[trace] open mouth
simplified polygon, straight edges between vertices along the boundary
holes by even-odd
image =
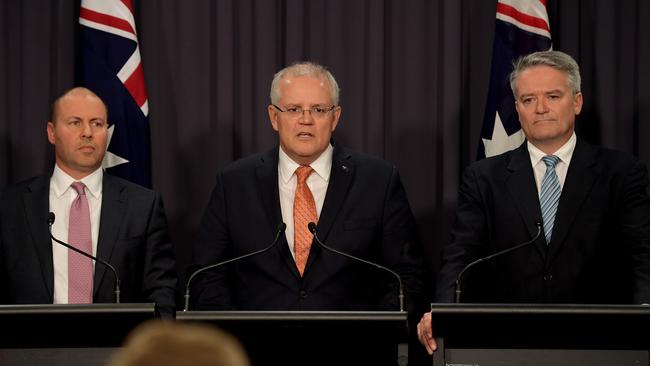
[[[310,138],[314,137],[313,134],[306,132],[301,132],[297,134],[298,139],[299,138]]]

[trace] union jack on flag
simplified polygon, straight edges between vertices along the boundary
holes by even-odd
[[[525,139],[515,108],[514,97],[509,84],[509,75],[513,70],[512,62],[518,57],[538,51],[549,50],[552,46],[550,30],[546,6],[546,0],[499,0],[497,4],[495,33],[493,47],[490,83],[481,134],[482,143],[479,144],[478,155],[479,159],[500,154],[519,147]]]
[[[103,99],[108,109],[109,134],[107,151],[102,166],[113,174],[147,187],[151,187],[151,164],[150,137],[148,115],[148,103],[134,17],[132,0],[82,0],[79,19],[80,27],[80,58],[78,74],[79,84],[90,89]]]

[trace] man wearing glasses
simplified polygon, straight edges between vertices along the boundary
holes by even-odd
[[[347,150],[334,142],[332,137],[341,116],[338,85],[330,72],[320,65],[308,62],[295,64],[278,72],[272,81],[268,114],[272,126],[279,136],[279,145],[272,150],[236,161],[220,172],[202,221],[198,240],[194,247],[193,262],[196,268],[267,248],[279,233],[279,239],[273,247],[259,254],[201,273],[192,284],[193,309],[278,310],[399,310],[398,280],[385,271],[321,247],[308,227],[309,223],[316,224],[317,237],[329,247],[384,266],[398,273],[404,285],[405,310],[411,310],[421,290],[421,268],[417,235],[412,213],[396,168],[382,160]],[[287,224],[282,234],[281,223]]]

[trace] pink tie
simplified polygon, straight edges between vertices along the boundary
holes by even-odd
[[[78,195],[71,205],[69,219],[69,227],[68,240],[71,245],[89,254],[92,254],[92,247],[91,228],[89,207],[85,191],[85,185],[80,182],[75,182],[70,185],[77,193]],[[69,249],[68,262],[68,303],[72,304],[87,303],[92,303],[93,275],[93,265],[92,260],[81,255]]]
[[[297,183],[294,201],[294,246],[295,262],[301,276],[303,275],[309,254],[313,238],[313,234],[308,230],[308,224],[311,222],[317,223],[318,219],[315,202],[312,194],[306,182],[307,179],[313,170],[310,166],[302,166],[296,169]]]

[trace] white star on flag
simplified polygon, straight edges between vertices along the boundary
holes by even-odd
[[[115,123],[108,128],[108,135],[106,147],[106,152],[104,158],[102,162],[102,168],[105,169],[111,168],[121,164],[128,163],[129,161],[107,150],[110,145],[111,140],[114,132]]]
[[[503,126],[502,121],[497,110],[495,121],[491,139],[482,138],[486,157],[494,156],[514,149],[520,146],[525,141],[525,136],[522,129],[520,129],[512,135],[508,135]]]

